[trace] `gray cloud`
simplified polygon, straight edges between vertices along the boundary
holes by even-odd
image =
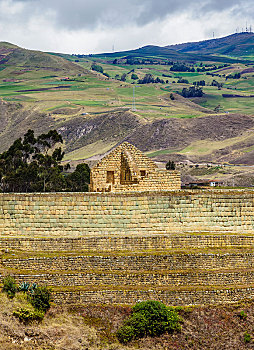
[[[161,46],[180,42],[195,41],[211,38],[213,31],[217,37],[230,34],[237,28],[245,27],[246,20],[254,27],[254,23],[250,23],[254,17],[254,8],[252,4],[253,0],[0,0],[0,40],[9,41],[26,48],[39,49],[46,51],[88,53],[111,51],[114,44],[115,50],[124,50],[131,49],[145,45],[152,44]]]
[[[206,14],[220,12],[224,10],[236,10],[237,16],[253,13],[253,0],[164,0],[10,0],[7,2],[19,3],[24,5],[24,13],[29,13],[31,17],[37,14],[51,15],[51,20],[54,20],[54,24],[62,27],[74,30],[82,28],[94,29],[98,27],[107,28],[112,28],[132,24],[142,26],[158,20],[162,20],[169,16],[174,16],[184,12],[188,12],[190,16],[198,17]],[[0,0],[0,2],[6,2],[6,0]]]

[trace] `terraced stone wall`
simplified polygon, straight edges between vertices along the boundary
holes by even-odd
[[[19,283],[24,281],[50,285],[53,289],[55,302],[65,302],[133,304],[139,300],[156,299],[173,305],[224,303],[254,298],[254,229],[253,218],[254,190],[206,191],[178,191],[119,194],[108,193],[36,194],[0,194],[0,281],[5,274],[12,274]]]
[[[1,238],[0,243],[1,258],[0,269],[0,280],[7,274],[14,276],[17,282],[34,282],[51,286],[54,292],[54,301],[61,303],[65,302],[133,304],[139,300],[155,299],[174,305],[225,303],[254,298],[254,258],[253,245],[254,235],[238,235],[226,234],[220,235],[211,233],[207,235],[154,235],[142,237],[134,236],[126,238],[119,235],[109,235],[106,240],[101,237],[77,238],[24,238],[20,239],[10,238]],[[91,244],[99,240],[99,245]],[[57,248],[61,242],[61,251]],[[137,245],[141,240],[144,245]],[[170,244],[164,246],[165,241]],[[16,240],[18,244],[12,244]]]
[[[138,234],[188,232],[222,231],[233,232],[254,232],[254,191],[234,190],[208,190],[206,191],[179,191],[114,194],[91,193],[13,194],[0,194],[0,235],[9,235],[50,236],[54,235],[75,237],[93,234],[99,235],[116,234]]]
[[[236,269],[239,271],[244,268],[254,268],[254,252],[246,250],[245,252],[233,252],[223,253],[219,251],[211,253],[184,253],[172,254],[164,252],[163,254],[154,253],[149,254],[141,253],[134,255],[130,254],[120,255],[116,253],[114,256],[92,255],[41,257],[2,259],[2,263],[5,268],[20,269],[28,271],[37,270],[51,271],[56,270],[72,271],[74,266],[79,271],[88,269],[96,271],[136,271],[138,265],[138,270],[144,272],[150,271],[167,273],[167,271],[174,271],[200,269],[204,271],[218,269]]]

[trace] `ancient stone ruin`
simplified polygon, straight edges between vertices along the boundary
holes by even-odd
[[[147,191],[176,190],[181,188],[181,180],[179,172],[158,169],[157,165],[134,146],[128,142],[124,142],[101,160],[91,171],[91,177],[90,192],[116,192],[139,191]]]
[[[244,299],[254,299],[254,189],[231,189],[180,190],[180,178],[177,172],[160,171],[155,164],[130,144],[124,143],[102,160],[92,171],[91,190],[96,192],[82,193],[44,193],[10,194],[0,193],[0,247],[1,255],[0,278],[7,274],[13,275],[18,282],[34,282],[47,285],[53,288],[55,302],[61,303],[66,302],[88,303],[133,304],[139,300],[156,299],[168,304],[179,305],[225,303],[237,302]]]

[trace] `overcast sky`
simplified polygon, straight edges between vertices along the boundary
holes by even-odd
[[[190,41],[197,41],[212,38],[214,32],[216,37],[227,35],[235,32],[237,27],[241,30],[246,27],[246,22],[254,27],[254,11],[253,0],[0,0],[0,41],[7,41],[26,48],[39,50],[72,53],[88,53],[111,52],[114,46],[114,51],[132,49],[151,44],[161,46]]]

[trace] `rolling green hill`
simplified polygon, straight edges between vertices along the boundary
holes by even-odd
[[[253,67],[250,55],[248,60],[219,55],[217,52],[235,39],[252,41],[252,34],[240,35],[222,39],[222,44],[216,41],[218,48],[213,51],[209,43],[201,45],[201,53],[180,52],[190,44],[180,45],[177,49],[148,46],[141,49],[116,53],[96,55],[79,55],[53,54],[23,49],[8,43],[0,42],[0,152],[6,150],[14,140],[21,136],[31,127],[37,135],[55,127],[64,136],[65,160],[76,164],[83,161],[96,162],[100,157],[122,141],[128,140],[159,162],[166,162],[169,158],[193,164],[206,163],[233,164],[239,167],[242,163],[246,168],[240,168],[239,173],[254,171],[248,166],[253,166],[254,139],[252,135],[254,130],[254,88]],[[202,80],[203,97],[184,98],[181,94],[183,89],[187,89]],[[195,171],[189,168],[191,175],[200,177],[205,176],[221,177],[223,173]],[[188,71],[172,70],[173,62],[180,62],[183,68],[192,68]],[[154,83],[138,83],[148,74],[154,78]],[[102,67],[102,72],[92,70],[93,62]],[[135,93],[135,109],[133,105],[133,93]],[[133,56],[141,58],[132,60]]]
[[[80,66],[68,61],[61,57],[38,51],[29,50],[21,48],[15,45],[5,42],[0,42],[0,71],[6,70],[6,76],[9,72],[9,75],[19,75],[23,73],[28,70],[41,70],[53,72],[70,73],[74,74],[76,73],[80,73],[83,71]],[[11,73],[11,69],[15,71]]]

